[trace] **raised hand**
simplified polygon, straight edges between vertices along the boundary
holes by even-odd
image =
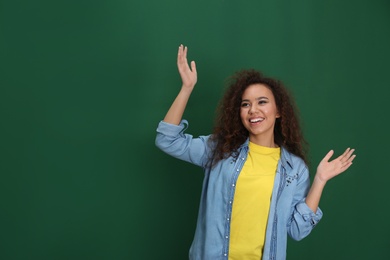
[[[353,154],[355,150],[353,149],[347,148],[344,153],[335,159],[331,161],[329,161],[332,156],[335,152],[333,150],[329,151],[327,155],[324,157],[320,163],[317,168],[317,172],[316,176],[320,181],[325,182],[347,170],[352,164],[352,162],[356,156],[356,155]]]
[[[196,66],[194,61],[191,62],[191,69],[187,60],[187,47],[180,45],[178,50],[177,63],[178,68],[182,81],[182,86],[176,98],[172,104],[165,117],[163,121],[172,124],[179,125],[181,121],[183,114],[190,96],[195,85],[197,81],[197,75]]]
[[[177,63],[178,68],[182,81],[183,87],[192,89],[195,85],[197,81],[197,76],[196,65],[194,61],[191,61],[190,66],[191,64],[191,69],[190,67],[187,60],[187,54],[188,48],[183,46],[184,45],[180,45],[178,50]]]

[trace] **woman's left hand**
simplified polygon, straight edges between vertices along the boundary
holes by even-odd
[[[355,149],[353,149],[347,148],[345,152],[341,155],[335,159],[331,161],[329,161],[332,156],[335,152],[333,150],[329,151],[327,155],[324,157],[320,163],[317,168],[316,178],[318,178],[321,182],[325,182],[347,170],[352,164],[352,162],[356,156],[354,153]]]

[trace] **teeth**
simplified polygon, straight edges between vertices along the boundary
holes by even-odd
[[[264,120],[262,119],[259,118],[255,119],[250,119],[251,124],[252,123],[256,123]]]

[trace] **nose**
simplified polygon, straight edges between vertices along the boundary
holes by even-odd
[[[251,105],[249,110],[249,114],[253,114],[257,112],[258,109],[256,104],[252,104],[254,105]]]

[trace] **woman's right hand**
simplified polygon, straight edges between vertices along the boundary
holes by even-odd
[[[178,69],[182,80],[182,87],[185,88],[193,89],[197,81],[197,76],[196,65],[194,61],[191,61],[190,66],[191,64],[191,69],[190,67],[187,60],[187,54],[188,48],[183,46],[182,43],[179,47],[178,51],[177,62]]]

